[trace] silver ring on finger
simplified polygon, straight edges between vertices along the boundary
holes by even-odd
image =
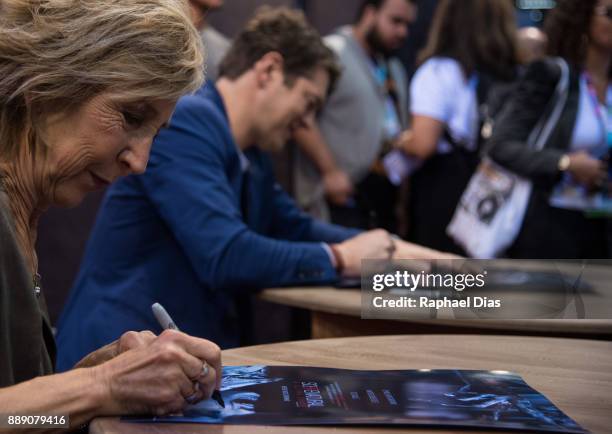
[[[208,363],[205,361],[203,364],[202,371],[200,375],[200,378],[204,378],[208,376],[210,370],[209,367]]]
[[[194,392],[190,395],[186,397],[185,396],[185,401],[189,404],[193,404],[197,402],[198,398],[198,393],[200,389],[198,381],[193,383],[194,387]]]
[[[209,374],[210,370],[209,365],[206,363],[208,362],[204,362],[202,366],[202,369],[200,373],[196,376],[191,378],[191,382],[192,381],[195,383],[197,383],[199,379],[205,378]]]
[[[194,404],[198,401],[198,397],[196,393],[193,394],[185,398],[185,400],[189,405],[193,405]]]

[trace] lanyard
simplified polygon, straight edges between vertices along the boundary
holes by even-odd
[[[382,87],[385,87],[389,76],[389,72],[386,63],[377,61],[375,59],[371,59],[371,61],[374,77],[378,85]]]
[[[372,72],[376,81],[378,86],[384,91],[385,96],[384,131],[386,140],[393,140],[401,133],[402,127],[402,123],[400,119],[401,113],[399,98],[397,91],[396,84],[392,76],[387,61],[381,61],[371,58]]]
[[[605,138],[605,142],[609,148],[612,148],[612,107],[607,100],[604,104],[600,104],[593,81],[589,73],[587,71],[583,72],[583,76],[586,82],[589,96]],[[602,112],[602,106],[605,107],[606,112]],[[608,91],[606,87],[606,100]]]

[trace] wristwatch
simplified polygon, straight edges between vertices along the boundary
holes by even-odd
[[[558,164],[558,170],[561,172],[565,172],[569,169],[570,165],[570,157],[566,154],[565,154],[559,159]]]

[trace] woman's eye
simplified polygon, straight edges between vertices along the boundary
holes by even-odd
[[[138,127],[141,126],[144,120],[141,116],[135,114],[127,111],[123,111],[122,114],[127,124],[134,127]]]

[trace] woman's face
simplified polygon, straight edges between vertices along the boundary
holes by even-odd
[[[117,94],[101,93],[90,100],[78,109],[68,114],[49,116],[43,126],[42,138],[48,149],[48,156],[42,169],[43,189],[52,203],[63,206],[76,206],[87,193],[107,186],[121,176],[143,173],[146,167],[152,142],[156,134],[169,121],[177,100],[160,100],[133,102],[124,102]]]
[[[612,18],[610,15],[612,12],[612,0],[599,0],[595,8],[595,12],[592,21],[590,31],[590,40],[593,45],[598,48],[612,51]]]

